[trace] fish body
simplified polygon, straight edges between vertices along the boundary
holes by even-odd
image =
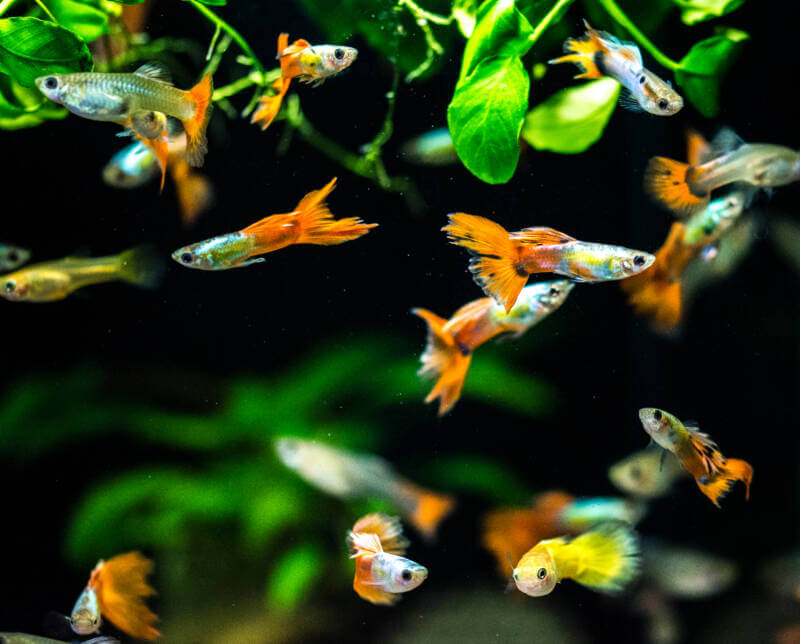
[[[643,550],[643,576],[662,592],[671,597],[692,600],[704,599],[723,592],[732,585],[738,574],[736,565],[731,561],[698,549],[660,543],[645,542]]]
[[[390,501],[424,535],[429,538],[434,536],[439,524],[452,510],[455,504],[453,497],[427,490],[396,474],[390,464],[379,457],[335,448],[331,446],[298,438],[282,437],[275,441],[276,453],[282,462],[309,483],[329,494],[344,499],[376,497]]]
[[[158,172],[158,163],[155,153],[140,140],[129,145],[117,152],[103,169],[102,174],[104,182],[113,187],[127,189],[137,188],[143,185],[153,178]]]
[[[564,507],[558,515],[558,520],[563,530],[573,533],[579,533],[587,530],[593,526],[605,521],[618,520],[634,525],[639,522],[646,512],[646,507],[640,502],[614,497],[583,497],[575,500]]]
[[[348,534],[347,539],[355,564],[354,590],[364,599],[372,603],[390,605],[399,600],[399,595],[417,588],[427,577],[428,572],[426,568],[403,556],[408,542],[403,536],[399,519],[379,513],[363,516]]]
[[[400,150],[402,158],[412,164],[424,166],[446,166],[459,162],[449,130],[445,128],[438,128],[414,138],[404,143]]]
[[[70,644],[69,642],[23,633],[6,633],[0,633],[0,644]],[[109,636],[101,636],[82,641],[81,644],[121,644],[117,638]]]
[[[93,588],[87,586],[77,599],[73,608],[70,618],[71,629],[77,634],[82,635],[86,635],[97,632],[102,624],[102,620],[100,606],[97,594]]]
[[[707,246],[716,243],[719,239],[735,222],[744,210],[752,195],[752,190],[743,187],[711,201],[707,207],[696,213],[686,220],[683,238],[684,243],[689,245],[700,244]]]
[[[535,284],[522,288],[514,306],[508,311],[491,297],[479,299],[462,306],[448,321],[425,309],[415,308],[411,312],[425,320],[428,330],[426,347],[421,357],[422,366],[417,374],[426,378],[436,378],[437,382],[425,400],[429,402],[439,399],[439,416],[443,415],[452,409],[459,397],[471,361],[472,353],[476,348],[501,333],[513,333],[517,338],[561,306],[573,288],[573,284],[564,279]]]
[[[14,246],[0,243],[0,271],[10,271],[26,263],[30,258],[31,254],[29,250]]]
[[[0,295],[9,301],[48,302],[63,299],[76,290],[90,285],[113,281],[123,281],[146,288],[154,286],[160,277],[161,262],[148,248],[134,248],[118,255],[94,258],[69,258],[31,265],[12,273],[0,277]]]
[[[595,30],[584,20],[586,32],[582,38],[568,39],[564,44],[565,56],[549,61],[551,64],[574,63],[582,70],[576,78],[592,79],[610,77],[617,81],[627,90],[630,100],[623,103],[628,107],[634,107],[652,114],[666,116],[676,114],[683,106],[683,99],[668,83],[644,67],[640,51],[635,44],[622,42],[612,35],[606,32]]]
[[[482,289],[508,312],[512,309],[529,276],[535,273],[556,273],[578,282],[595,282],[624,279],[646,270],[656,259],[651,254],[622,247],[581,241],[550,228],[530,228],[510,233],[498,224],[488,219],[463,213],[448,214],[450,224],[442,229],[446,232],[451,243],[465,247],[473,256],[468,267],[475,280]]]
[[[528,551],[513,569],[513,579],[518,589],[524,593],[535,597],[548,595],[562,579],[572,579],[592,589],[603,592],[617,592],[622,590],[638,575],[640,564],[639,540],[634,530],[628,523],[621,521],[606,521],[573,539],[561,537],[541,541]]]
[[[613,485],[623,492],[641,498],[655,498],[663,496],[671,490],[675,480],[683,474],[682,469],[672,454],[665,454],[662,450],[646,449],[637,452],[614,464],[608,469],[608,476]]]
[[[266,261],[256,256],[275,251],[293,244],[336,245],[355,239],[365,234],[378,224],[366,224],[357,217],[334,220],[324,201],[335,185],[336,177],[323,188],[308,193],[290,213],[269,216],[242,230],[208,239],[176,250],[171,256],[175,261],[189,268],[204,270],[227,270]]]
[[[674,416],[662,410],[651,408],[644,408],[639,411],[639,417],[645,430],[658,445],[674,454],[683,467],[695,480],[701,491],[719,508],[719,500],[728,493],[736,481],[742,481],[746,487],[746,498],[749,498],[749,492],[753,474],[753,467],[745,461],[738,459],[726,459],[709,436],[701,432],[694,426],[687,426]]]

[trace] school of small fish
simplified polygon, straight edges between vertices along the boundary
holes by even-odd
[[[758,191],[800,181],[800,152],[776,144],[747,144],[730,130],[722,130],[709,144],[698,132],[689,132],[687,162],[654,156],[645,171],[644,190],[676,217],[661,248],[652,253],[603,242],[583,241],[550,227],[533,226],[511,233],[493,219],[456,211],[442,229],[449,242],[470,252],[468,269],[485,296],[466,303],[447,319],[419,306],[410,311],[425,322],[428,335],[418,374],[435,382],[424,402],[437,402],[440,416],[452,411],[460,397],[476,348],[501,335],[518,339],[556,312],[579,285],[618,281],[637,313],[650,317],[657,331],[673,333],[684,316],[682,281],[692,262],[713,262],[717,247],[735,228]],[[700,598],[724,591],[737,576],[736,565],[712,554],[640,539],[635,528],[653,499],[665,496],[689,477],[716,508],[738,481],[749,499],[754,467],[745,460],[725,457],[709,435],[665,410],[647,407],[638,411],[640,423],[654,446],[626,456],[608,469],[608,480],[627,497],[576,497],[560,489],[543,492],[527,507],[498,507],[483,517],[482,541],[500,571],[521,592],[534,598],[547,595],[566,579],[597,592],[620,593],[641,579],[640,610],[654,621],[668,612],[667,598]],[[119,124],[136,140],[114,155],[101,173],[104,181],[114,188],[135,189],[160,175],[162,188],[168,168],[175,183],[184,222],[188,225],[213,204],[211,180],[197,171],[208,151],[206,129],[211,113],[212,77],[207,75],[188,91],[173,87],[165,70],[148,63],[132,73],[53,74],[35,80],[43,95],[80,117]],[[339,499],[378,499],[392,507],[429,543],[457,505],[454,495],[425,488],[401,476],[384,458],[286,435],[275,442],[277,459],[313,487]],[[245,228],[179,247],[170,257],[181,266],[204,271],[219,271],[265,263],[264,255],[297,244],[333,246],[360,238],[378,226],[354,216],[336,219],[326,204],[337,178],[307,193],[290,212],[266,216]],[[0,243],[0,296],[11,302],[53,302],[89,285],[119,281],[145,288],[157,288],[166,263],[145,246],[106,257],[68,257],[27,265],[32,251]],[[76,635],[99,634],[105,619],[135,639],[157,640],[156,617],[145,602],[156,591],[146,582],[153,563],[136,551],[99,561],[67,620]],[[389,606],[425,582],[429,569],[405,556],[408,546],[399,517],[374,512],[357,519],[345,538],[354,567],[353,587],[360,599]],[[565,41],[564,55],[549,62],[577,64],[582,79],[613,78],[624,88],[623,105],[659,116],[672,116],[683,108],[683,98],[665,81],[645,67],[638,47],[586,25],[585,35]],[[265,130],[277,118],[293,78],[317,86],[348,68],[357,60],[358,50],[340,45],[314,45],[281,32],[276,52],[280,70],[259,102],[251,121]],[[449,132],[436,129],[406,144],[401,153],[411,163],[442,166],[457,160]],[[797,574],[786,593],[800,598]],[[546,274],[558,278],[528,283],[530,276]],[[0,634],[4,642],[21,634]],[[114,641],[100,636],[91,642]]]

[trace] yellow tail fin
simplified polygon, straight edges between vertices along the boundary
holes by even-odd
[[[631,525],[623,521],[608,521],[597,525],[589,531],[574,539],[569,545],[579,558],[577,572],[573,579],[586,586],[605,592],[619,592],[635,579],[639,572],[641,561],[639,539]]]
[[[492,297],[509,312],[514,305],[528,278],[527,272],[517,270],[519,259],[519,247],[503,227],[487,218],[462,213],[453,213],[448,216],[450,224],[442,229],[448,236],[450,242],[465,248],[473,255],[468,266],[476,282],[488,296]]]
[[[459,399],[461,391],[471,360],[471,354],[468,349],[459,347],[451,335],[442,330],[447,321],[424,309],[416,308],[411,312],[425,320],[428,326],[427,345],[421,357],[422,366],[417,374],[427,378],[437,378],[435,386],[425,399],[426,404],[439,398],[439,406],[438,415],[441,416],[449,412]]]
[[[566,39],[563,48],[567,55],[547,61],[551,64],[568,63],[575,63],[582,72],[574,77],[592,79],[601,78],[605,75],[597,63],[598,57],[601,61],[603,56],[607,51],[607,47],[603,43],[597,31],[590,27],[588,23],[584,21],[587,31],[582,37]]]
[[[753,474],[753,467],[747,462],[740,459],[727,459],[724,463],[722,470],[712,475],[698,477],[696,481],[700,489],[716,506],[720,507],[719,501],[728,493],[737,481],[743,482],[746,487],[746,499],[749,499],[749,492]]]
[[[199,83],[186,92],[187,97],[195,103],[195,111],[193,116],[183,122],[187,138],[186,159],[191,166],[198,167],[202,166],[207,149],[206,131],[213,107],[211,103],[211,98],[213,91],[213,82],[211,74],[206,74]]]
[[[644,187],[650,196],[680,216],[686,216],[709,203],[709,193],[694,193],[689,173],[694,169],[689,164],[662,157],[652,157],[649,162],[645,172]]]
[[[135,638],[150,640],[155,640],[161,635],[154,625],[158,620],[157,615],[150,611],[145,602],[146,598],[156,593],[146,580],[152,569],[152,562],[138,552],[129,552],[112,558],[105,562],[101,561],[92,573],[88,586],[96,591],[101,610],[101,614],[121,630]]]

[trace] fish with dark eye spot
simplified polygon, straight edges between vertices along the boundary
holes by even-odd
[[[0,271],[8,271],[16,269],[26,263],[31,258],[31,253],[29,250],[15,246],[0,243]]]

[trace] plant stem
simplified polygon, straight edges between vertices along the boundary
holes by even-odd
[[[424,9],[423,9],[412,0],[398,0],[397,4],[398,8],[403,6],[407,7],[417,20],[419,25],[420,20],[433,22],[434,24],[447,25],[454,19],[453,16],[444,16],[430,12]]]
[[[679,64],[668,57],[659,50],[633,23],[613,0],[597,0],[598,2],[615,21],[629,32],[633,37],[645,50],[649,52],[658,63],[664,67],[674,71],[680,68]]]
[[[259,72],[253,71],[250,74],[227,85],[215,89],[212,96],[212,101],[217,101],[232,96],[245,89],[253,85],[262,85],[262,76]]]
[[[41,0],[35,0],[39,6],[49,18],[54,23],[58,24],[58,22],[54,16],[47,7]]]
[[[534,32],[529,39],[532,43],[537,41],[540,36],[547,28],[552,21],[558,14],[563,9],[573,2],[573,0],[558,0],[558,1],[537,25],[534,30]]]
[[[16,0],[4,0],[0,1],[0,16],[1,16],[13,5]]]

